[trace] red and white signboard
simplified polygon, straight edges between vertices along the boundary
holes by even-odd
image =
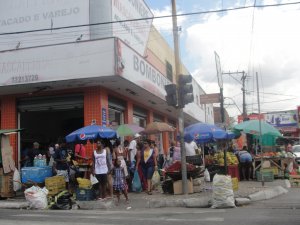
[[[264,120],[264,114],[249,114],[251,115],[247,115],[247,118],[250,120]],[[238,117],[238,123],[244,122],[243,121],[243,117],[244,116],[240,115]]]

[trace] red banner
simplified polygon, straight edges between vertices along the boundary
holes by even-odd
[[[261,119],[259,120],[264,120],[264,114],[249,114],[251,115],[247,115],[246,118],[250,120],[257,120]],[[238,117],[238,123],[239,123],[243,122],[243,117],[244,116],[240,115]]]

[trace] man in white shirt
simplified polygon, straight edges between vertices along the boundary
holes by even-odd
[[[193,156],[201,153],[201,149],[198,148],[197,144],[193,141],[188,141],[190,142],[185,142],[186,157],[187,156]]]
[[[131,165],[134,162],[132,161],[136,161],[135,158],[137,151],[137,141],[138,143],[140,136],[141,138],[141,135],[137,133],[136,135],[135,133],[133,140],[132,139],[129,145],[129,153]]]

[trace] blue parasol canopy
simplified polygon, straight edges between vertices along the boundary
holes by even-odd
[[[198,143],[206,143],[214,141],[216,138],[217,140],[224,139],[231,139],[235,138],[235,137],[234,133],[227,131],[224,130],[217,126],[213,124],[201,123],[197,123],[189,126],[184,129],[184,137],[185,141],[189,141],[193,140]]]
[[[109,139],[116,138],[117,135],[115,130],[111,129],[107,127],[96,125],[88,125],[90,126],[86,126],[74,131],[65,137],[67,142],[85,141],[88,140],[94,140],[102,138],[107,138]]]

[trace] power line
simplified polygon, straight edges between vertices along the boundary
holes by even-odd
[[[85,27],[94,26],[105,25],[123,22],[129,22],[147,20],[159,19],[172,17],[172,15],[167,15],[163,16],[149,17],[144,18],[140,18],[123,20],[104,22],[88,24],[77,25],[60,27],[44,28],[45,29],[28,30],[24,31],[12,32],[0,33],[0,36],[7,35],[20,34],[37,32],[46,31],[50,31],[57,30],[74,28]],[[177,17],[186,16],[215,13],[227,12],[231,11],[242,10],[252,8],[258,8],[277,7],[291,5],[295,5],[300,4],[300,2],[292,2],[288,3],[282,3],[263,5],[254,5],[239,7],[225,9],[194,12],[178,14],[176,15]]]

